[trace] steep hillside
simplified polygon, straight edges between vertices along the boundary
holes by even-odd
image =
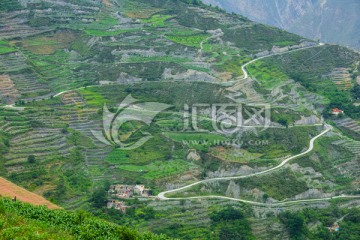
[[[278,218],[280,210],[299,211],[305,208],[327,208],[334,196],[340,203],[334,203],[341,208],[358,205],[359,181],[359,88],[359,54],[344,47],[322,44],[279,29],[254,22],[244,17],[207,6],[196,0],[112,0],[104,1],[82,0],[19,0],[2,2],[0,10],[0,172],[2,177],[48,199],[67,210],[84,210],[121,225],[184,239],[220,239],[223,234],[235,229],[234,235],[224,235],[236,239],[241,235],[263,239],[286,239],[292,234]],[[163,192],[179,188],[200,182],[186,193],[176,192],[178,199],[165,199]],[[333,107],[344,113],[332,115]],[[267,236],[264,232],[265,226],[271,230]],[[210,198],[210,193],[221,199]],[[211,181],[208,186],[201,181]],[[86,230],[87,222],[80,231]],[[230,204],[234,209],[226,209]]]
[[[316,1],[306,0],[297,1],[289,0],[223,0],[203,0],[203,2],[210,4],[214,6],[218,6],[230,12],[235,12],[243,15],[255,21],[275,26],[300,35],[313,39],[319,39],[324,42],[335,43],[360,50],[360,36],[357,30],[360,28],[360,17],[358,13],[360,6],[360,2],[356,0],[348,0],[344,1],[332,0],[314,0]]]
[[[42,197],[24,189],[2,178],[0,178],[0,196],[7,197],[15,198],[16,196],[16,200],[33,204],[34,205],[44,205],[51,209],[55,209],[59,208],[59,207],[52,203],[48,201]]]

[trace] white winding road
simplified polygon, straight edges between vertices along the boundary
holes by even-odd
[[[287,205],[302,203],[315,202],[325,201],[329,201],[335,199],[355,199],[360,198],[360,195],[343,195],[331,197],[323,198],[305,199],[301,200],[283,201],[278,202],[274,203],[264,203],[246,200],[234,198],[223,196],[210,195],[208,196],[201,196],[178,198],[172,198],[160,199],[163,200],[179,200],[200,199],[222,199],[234,201],[241,202],[253,205],[267,207],[277,207]]]
[[[306,49],[323,46],[325,44],[321,43],[317,44],[319,45],[314,45],[312,46],[299,48],[283,52],[271,54],[256,58],[248,62],[241,66],[242,72],[243,70],[243,75],[244,75],[242,79],[246,79],[250,76],[249,75],[246,69],[247,66],[257,61],[262,59],[279,55],[281,55],[293,52],[300,51]]]
[[[310,46],[287,51],[285,52],[271,54],[264,56],[256,58],[242,65],[241,68],[243,72],[243,76],[244,75],[242,79],[247,79],[249,75],[246,69],[247,66],[259,60],[270,57],[274,56],[281,55],[293,52],[311,48],[322,46],[325,45],[322,43],[317,44],[319,45]],[[91,86],[81,87],[77,88],[63,91],[53,95],[53,97],[57,97],[68,92],[74,91],[86,88],[87,87],[98,87],[103,85],[89,85]],[[13,104],[10,105],[0,106],[0,108],[10,108],[16,110],[24,110],[24,107],[17,107]],[[201,49],[202,51],[203,47],[203,43],[208,40],[213,38],[221,36],[221,34],[213,36],[211,36],[205,40],[200,43]],[[36,101],[38,101],[50,99],[50,97],[46,97],[48,98],[43,98]]]
[[[285,159],[278,165],[270,169],[252,174],[239,176],[225,177],[207,179],[196,182],[176,189],[165,191],[158,194],[158,199],[163,200],[173,200],[192,199],[196,199],[215,198],[224,199],[242,202],[254,205],[269,206],[275,206],[294,203],[308,202],[319,201],[327,201],[332,199],[341,198],[360,198],[360,196],[343,195],[326,198],[314,199],[310,199],[290,201],[286,201],[268,204],[269,203],[262,203],[240,199],[223,196],[217,196],[213,195],[209,196],[197,196],[193,197],[173,198],[169,198],[164,195],[171,193],[177,192],[194,186],[199,184],[204,183],[215,181],[231,180],[236,179],[242,179],[257,176],[271,172],[281,168],[290,161],[294,159],[307,154],[313,150],[314,146],[314,142],[320,137],[329,132],[332,128],[332,126],[325,124],[325,130],[310,140],[309,147],[306,151],[296,155],[290,157]]]

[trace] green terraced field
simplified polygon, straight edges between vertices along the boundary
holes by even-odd
[[[85,30],[85,33],[92,36],[105,37],[111,36],[115,36],[126,33],[135,32],[141,30],[139,29],[122,29],[109,31],[103,30],[91,29],[87,29],[89,30]]]
[[[150,163],[152,164],[138,166],[140,165],[122,165],[118,166],[119,169],[132,172],[136,172],[143,176],[146,179],[158,179],[169,176],[173,175],[178,174],[187,170],[188,170],[190,164],[182,160],[173,160],[171,161],[163,162],[157,161]]]
[[[141,22],[148,24],[152,27],[157,28],[165,27],[166,25],[166,21],[173,17],[174,16],[168,15],[154,15],[150,17],[152,18],[146,19],[142,19]]]
[[[187,46],[193,47],[200,48],[200,43],[206,40],[210,35],[204,34],[197,34],[199,35],[181,36],[182,35],[172,36],[170,35],[166,36],[166,38],[176,43],[178,43]]]
[[[254,178],[199,185],[177,196],[220,195],[267,203],[289,199],[358,194],[359,182],[358,156],[360,148],[357,140],[335,129],[342,117],[331,116],[330,111],[334,107],[344,109],[347,124],[353,129],[358,130],[359,115],[357,78],[360,72],[359,55],[349,49],[333,45],[317,46],[315,42],[279,29],[255,23],[235,14],[228,14],[219,9],[204,5],[196,0],[103,0],[20,1],[15,0],[0,2],[0,131],[0,175],[27,189],[43,196],[66,209],[86,211],[69,217],[83,228],[88,222],[87,211],[99,217],[125,226],[169,235],[181,239],[220,239],[221,233],[229,233],[233,229],[252,239],[283,239],[292,238],[286,227],[285,214],[280,220],[280,211],[270,205],[262,208],[231,201],[210,199],[162,201],[155,197],[123,200],[129,205],[126,215],[106,207],[109,186],[115,184],[144,184],[155,195],[163,191],[210,178],[250,174],[273,167],[289,156],[304,152],[309,146],[310,139],[324,130],[323,120],[334,125],[334,129],[315,143],[315,149],[306,155],[289,163],[281,170]],[[147,117],[153,115],[154,109],[142,109],[146,102],[168,104],[169,108],[156,115],[152,122],[137,118],[131,119],[113,131],[112,140],[119,138],[122,142],[133,143],[145,135],[152,135],[151,139],[136,149],[128,150],[106,144],[95,137],[93,132],[104,133],[103,110],[105,105],[113,115],[112,124],[122,111],[122,102],[129,96],[135,99],[136,107],[129,113],[142,113]],[[249,127],[234,134],[216,133],[211,118],[213,106],[235,105],[243,106],[241,114],[251,122]],[[46,224],[30,218],[17,216],[9,223],[0,206],[0,235],[17,229],[19,222],[32,226],[26,231],[35,233],[31,236],[21,232],[6,238],[20,238],[53,237],[53,224],[48,235],[43,235]],[[271,127],[263,129],[252,113],[264,104],[271,106]],[[248,78],[244,78],[243,65],[269,52],[275,46],[298,50],[275,56],[270,55],[247,66]],[[297,211],[305,208],[328,207],[328,200],[323,202],[289,206],[285,210]],[[192,113],[198,117],[198,126],[208,132],[193,133]],[[226,219],[229,213],[234,213],[237,219]],[[340,78],[346,73],[347,87]],[[226,235],[223,239],[239,239],[238,235],[232,238]],[[307,239],[322,239],[311,234]],[[314,47],[300,49],[308,44]]]

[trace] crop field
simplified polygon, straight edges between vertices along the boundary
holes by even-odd
[[[148,24],[152,27],[157,28],[165,27],[167,25],[165,21],[166,21],[173,17],[174,16],[168,15],[154,15],[150,17],[152,18],[146,19],[142,19],[141,22],[147,24]]]
[[[15,52],[18,50],[15,48],[11,47],[7,41],[0,41],[0,55],[2,54],[13,53],[11,52]]]
[[[116,36],[121,34],[135,32],[140,30],[138,29],[122,29],[110,31],[103,30],[91,29],[87,29],[89,30],[85,30],[85,33],[92,36],[104,37],[111,36]]]
[[[151,17],[153,15],[165,9],[159,8],[158,8],[147,5],[140,2],[136,2],[129,0],[123,1],[124,3],[124,12],[127,17],[135,19],[147,19]]]
[[[185,58],[179,58],[167,56],[161,57],[148,57],[132,56],[134,57],[130,57],[124,61],[127,63],[135,63],[154,62],[166,62],[179,63],[183,63],[190,62],[190,60]]]
[[[97,21],[95,21],[85,26],[88,29],[105,30],[106,30],[118,24],[118,20],[115,18],[106,14],[107,13],[100,13],[97,17]]]
[[[201,31],[197,31],[194,29],[182,27],[174,26],[170,26],[169,25],[167,34],[171,36],[190,36],[196,34],[201,33]]]
[[[172,160],[170,161],[166,161],[164,162],[160,161],[156,161],[146,165],[122,165],[118,166],[119,169],[132,172],[136,172],[140,174],[143,178],[148,179],[158,179],[169,176],[177,174],[185,171],[189,169],[190,164],[182,160]]]
[[[200,43],[206,40],[210,35],[206,34],[196,34],[198,35],[183,36],[179,35],[177,36],[167,35],[166,38],[176,43],[191,47],[200,48]]]
[[[65,48],[69,47],[71,42],[75,40],[76,36],[73,32],[69,31],[59,31],[52,35],[36,36],[38,37],[29,38],[23,41],[22,44],[24,48],[36,54],[52,54],[56,52],[56,50]]]
[[[242,76],[243,74],[243,72],[241,68],[242,65],[250,60],[248,57],[244,56],[242,57],[233,57],[229,59],[227,59],[223,61],[217,61],[221,63],[222,64],[216,65],[215,64],[215,68],[217,71],[224,72],[228,72],[232,73],[235,77]]]
[[[132,151],[123,150],[119,149],[115,149],[107,156],[105,160],[111,163],[116,164],[129,164],[127,163],[136,164],[143,164],[159,160],[165,161],[167,158],[171,158],[171,154],[170,149],[171,143],[165,140],[159,136],[154,136],[152,139],[139,148]]]
[[[77,90],[84,98],[87,104],[91,106],[96,106],[101,107],[105,104],[107,100],[102,95],[97,93],[98,92],[92,91],[96,89],[95,88],[90,87],[86,88],[85,88]]]
[[[251,153],[243,149],[232,149],[234,148],[227,149],[221,146],[219,146],[211,149],[211,154],[218,158],[222,160],[231,162],[248,163],[254,160],[259,158],[263,155],[261,154],[255,153]]]
[[[324,130],[323,119],[358,132],[358,89],[355,80],[359,72],[358,56],[348,49],[332,45],[315,46],[315,42],[275,28],[253,22],[245,18],[203,4],[196,0],[107,0],[99,1],[87,0],[21,1],[22,5],[11,5],[11,0],[0,4],[0,111],[0,172],[1,176],[70,210],[84,210],[120,224],[160,233],[166,233],[182,239],[217,239],[220,227],[213,217],[228,205],[247,210],[250,206],[225,200],[184,200],[154,201],[154,197],[124,200],[129,206],[125,215],[106,207],[108,185],[121,184],[144,184],[155,195],[163,191],[209,178],[250,174],[274,167],[289,156],[302,153],[308,149],[310,140]],[[294,159],[280,170],[261,176],[233,181],[214,181],[210,184],[202,184],[183,192],[178,196],[213,195],[229,196],[261,202],[308,197],[314,192],[322,197],[326,194],[357,194],[359,183],[358,157],[360,146],[355,140],[343,136],[335,127],[316,142],[314,150],[298,159]],[[258,108],[258,103],[271,105],[271,127],[264,129],[253,119],[256,126],[244,128],[232,135],[215,131],[223,122],[215,122],[211,117],[214,105],[242,105],[244,118],[248,121]],[[153,136],[146,143],[132,150],[102,142],[92,132],[103,133],[108,126],[103,121],[105,104],[112,114],[111,124],[121,119],[125,99],[134,98],[134,108],[126,106],[125,114],[153,117],[151,122],[128,119],[111,133],[123,143],[131,144],[146,136]],[[263,208],[245,216],[258,219],[254,231],[268,231],[259,223],[269,216],[280,226],[275,231],[288,233],[277,218],[278,211],[274,208]],[[16,194],[25,201],[44,201],[0,180],[0,189],[10,197]],[[250,76],[244,80],[241,66],[260,56],[265,55],[276,46],[298,50],[260,59],[246,66]],[[346,117],[325,116],[334,106],[343,109]],[[154,103],[161,103],[170,106],[159,113],[146,107]],[[81,211],[74,219],[84,224],[71,229],[77,231],[86,225]],[[201,132],[195,132],[195,116]],[[5,219],[0,207],[0,222]],[[308,44],[315,47],[297,49]],[[24,8],[26,2],[28,11],[16,11]]]
[[[284,80],[288,79],[287,75],[286,75],[277,68],[276,67],[269,64],[261,61],[258,61],[248,66],[247,69],[248,69],[250,74],[258,80],[265,89],[271,89],[280,85]]]

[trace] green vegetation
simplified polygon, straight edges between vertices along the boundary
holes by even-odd
[[[0,46],[0,55],[3,54],[15,52],[17,51],[15,48],[9,47]]]
[[[330,187],[326,184],[318,185],[317,188],[322,188],[326,191],[331,191],[338,190],[336,191],[344,190],[351,194],[352,192],[356,192],[355,187],[353,184],[354,179],[351,173],[354,171],[351,166],[351,164],[347,166],[352,161],[358,152],[359,151],[357,145],[350,141],[342,138],[336,137],[325,137],[320,139],[315,145],[314,151],[312,155],[305,156],[293,161],[298,164],[302,167],[311,167],[316,171],[321,173],[323,179],[333,182],[334,186]],[[339,174],[338,170],[338,166],[343,165],[348,167],[348,174]],[[343,142],[342,144],[335,144],[338,142],[336,141]],[[331,150],[329,150],[329,146],[331,146]]]
[[[28,162],[32,164],[36,162],[36,157],[33,155],[29,155],[27,161],[28,159]]]
[[[102,107],[106,102],[107,101],[104,96],[103,96],[95,91],[93,91],[94,87],[87,87],[89,88],[84,88],[77,90],[85,99],[85,100],[88,105]]]
[[[304,234],[305,230],[304,217],[295,213],[288,212],[284,212],[279,215],[279,217],[280,221],[285,225],[287,230],[292,237],[296,239],[297,239]]]
[[[221,135],[214,134],[198,133],[175,133],[169,132],[164,134],[175,141],[182,143],[189,146],[191,148],[197,149],[200,150],[205,150],[209,149],[210,146],[217,145],[221,144],[221,141],[223,141],[227,140],[227,138]]]
[[[176,43],[178,43],[186,46],[200,48],[200,43],[205,41],[210,35],[206,34],[196,34],[198,35],[182,36],[174,36],[170,35],[166,36],[166,38]]]
[[[253,236],[251,227],[249,222],[245,217],[244,213],[239,210],[232,207],[228,207],[224,209],[217,212],[213,212],[211,216],[211,224],[213,233],[216,239],[225,240],[252,240],[257,239]]]
[[[20,10],[22,8],[19,2],[17,1],[7,0],[3,0],[2,2],[1,0],[0,7],[0,12],[5,11],[9,11]]]
[[[272,121],[277,122],[282,125],[286,127],[288,127],[294,124],[296,121],[301,119],[297,113],[289,109],[282,109],[272,108],[271,119]]]
[[[278,86],[285,80],[288,78],[287,75],[282,72],[277,68],[273,65],[267,62],[264,62],[260,60],[254,63],[249,65],[247,68],[250,74],[258,80],[265,89],[272,89]]]
[[[115,36],[126,33],[135,32],[140,30],[138,29],[122,29],[110,31],[103,30],[91,29],[87,29],[89,30],[85,30],[85,33],[92,36],[104,37]]]
[[[358,234],[360,230],[359,226],[360,213],[359,209],[355,208],[347,209],[348,208],[341,209],[334,205],[324,209],[311,209],[307,208],[299,212],[288,212],[288,211],[280,213],[278,217],[282,224],[286,227],[291,239],[327,239],[331,240],[335,239],[339,239],[343,240],[348,239],[354,240],[358,238]],[[333,227],[335,223],[339,223],[339,229],[336,231],[330,232],[328,228]],[[312,228],[308,226],[316,226]]]
[[[308,188],[306,182],[298,178],[296,174],[289,169],[284,169],[273,173],[265,175],[248,178],[240,179],[233,180],[236,184],[242,188],[249,190],[256,189],[260,190],[266,194],[267,198],[270,197],[280,201],[284,200],[306,191]],[[186,190],[168,194],[168,197],[180,197],[203,196],[215,195],[224,196],[226,191],[229,189],[229,181],[224,181],[216,183],[210,183],[212,182],[197,185]],[[252,194],[245,191],[238,198],[245,199],[254,200]]]
[[[310,90],[324,96],[330,100],[330,103],[324,111],[325,118],[329,116],[328,112],[332,108],[339,108],[345,111],[345,113],[354,118],[359,118],[359,106],[353,106],[354,99],[352,99],[350,91],[342,90],[325,75],[330,73],[335,68],[353,68],[354,60],[360,57],[357,53],[343,47],[331,45],[333,46],[323,46],[294,52],[280,56],[275,56],[262,61],[270,65],[274,66],[281,71]]]
[[[303,149],[308,147],[310,136],[314,136],[318,133],[315,127],[293,127],[288,129],[268,129],[260,134],[258,135],[253,134],[247,135],[242,139],[246,144],[244,144],[245,149],[252,153],[263,153],[262,159],[274,159],[283,157],[289,155],[294,155],[300,153]],[[254,141],[255,138],[255,143],[250,141]],[[255,144],[256,142],[261,144]]]
[[[68,212],[64,210],[50,210],[44,207],[37,207],[27,204],[19,202],[12,202],[10,199],[0,198],[0,236],[4,239],[31,239],[35,238],[42,239],[124,239],[169,239],[163,235],[158,236],[150,233],[140,233],[133,230],[110,223],[100,219],[96,218],[90,214],[83,211],[75,212]]]
[[[5,152],[7,151],[10,146],[10,143],[8,134],[7,134],[2,131],[0,131],[0,174],[3,175],[6,173],[6,168],[4,167],[4,163],[5,161],[3,157]]]
[[[214,68],[218,71],[223,72],[229,72],[233,74],[235,75],[233,76],[242,76],[243,74],[243,70],[242,72],[241,66],[250,60],[249,58],[244,56],[245,57],[236,57],[226,60],[225,61],[225,62],[220,65],[218,65]]]
[[[172,57],[168,56],[158,57],[138,57],[134,56],[129,58],[124,62],[129,63],[136,63],[153,62],[165,62],[182,63],[188,62],[190,61],[189,59]]]
[[[231,147],[227,146],[227,147],[218,146],[211,149],[211,155],[222,160],[228,161],[231,162],[237,162],[247,164],[257,162],[255,163],[259,163],[264,160],[261,159],[262,154],[256,153],[251,153],[246,150],[242,149],[238,149]]]
[[[189,169],[189,165],[187,162],[180,160],[171,160],[173,161],[168,161],[164,162],[158,161],[150,163],[151,164],[141,166],[137,165],[122,165],[118,166],[118,168],[123,170],[132,172],[136,172],[140,174],[145,174],[142,176],[146,179],[159,179],[168,176],[180,173],[185,171]]]
[[[104,159],[110,163],[119,164],[129,164],[127,163],[136,164],[140,164],[149,163],[158,160],[162,160],[171,159],[170,145],[171,144],[159,136],[154,136],[152,139],[139,148],[130,151],[119,149],[115,149]]]
[[[281,41],[279,42],[274,42],[274,45],[281,47],[295,45],[298,43],[295,41]]]
[[[14,13],[13,9],[20,7],[7,1],[0,3],[2,19],[1,26],[7,40],[0,40],[0,93],[2,102],[16,103],[18,109],[0,108],[0,175],[29,190],[40,194],[67,209],[89,211],[101,218],[126,226],[185,239],[252,239],[259,234],[259,223],[271,210],[264,208],[253,213],[247,210],[253,207],[223,199],[156,201],[152,198],[123,199],[128,206],[126,214],[106,207],[109,185],[118,184],[144,184],[154,195],[171,187],[225,174],[230,175],[245,171],[250,173],[279,164],[284,157],[301,153],[308,148],[309,140],[324,129],[320,126],[292,126],[301,117],[318,117],[318,109],[337,107],[345,110],[347,116],[357,117],[359,109],[351,104],[358,102],[360,88],[355,83],[359,72],[358,55],[339,46],[327,46],[298,51],[262,60],[248,66],[248,71],[257,81],[239,80],[242,75],[241,66],[262,52],[271,50],[274,45],[283,47],[300,43],[302,38],[284,31],[252,22],[243,17],[206,6],[197,0],[113,0],[109,1],[69,0],[66,5],[59,1],[27,3],[28,13]],[[344,138],[325,138],[316,143],[315,151],[291,162],[298,164],[264,176],[233,181],[240,189],[239,198],[262,202],[290,198],[309,189],[317,189],[326,193],[353,194],[358,192],[356,158],[358,153],[356,142],[332,144]],[[111,239],[118,226],[105,224],[106,233],[100,235],[100,223],[83,213],[71,212],[69,218],[58,217],[46,212],[48,222],[37,213],[28,216],[33,210],[2,213],[0,207],[0,232],[8,239],[58,238]],[[199,111],[198,127],[209,132],[191,133],[191,116],[187,130],[184,118],[184,104],[192,112],[194,104],[229,104],[233,98],[244,105],[244,117],[247,103],[262,102],[272,104],[271,121],[282,124],[283,128],[250,128],[232,135],[216,134],[208,109]],[[146,134],[154,137],[140,147],[130,151],[103,144],[91,132],[103,130],[103,104],[115,115],[120,103],[129,95],[136,99],[139,107],[143,102],[164,103],[172,106],[156,116],[149,125],[140,121],[130,121],[122,125],[115,134],[123,143],[134,143]],[[280,218],[270,217],[269,224],[274,222],[277,231],[281,225],[298,238],[307,234],[307,218],[300,224],[302,218],[288,214]],[[229,195],[229,180],[196,186],[188,191],[188,195]],[[346,92],[335,85],[328,75],[333,68],[348,68],[350,85]],[[288,78],[292,78],[304,86],[283,84]],[[139,108],[136,112],[150,113]],[[299,233],[292,230],[300,227]]]
[[[0,41],[0,55],[3,54],[5,54],[15,52],[18,50],[9,45],[9,43],[5,41]]]
[[[142,19],[141,22],[145,23],[150,24],[151,27],[158,28],[165,27],[166,24],[165,21],[173,17],[174,16],[168,15],[154,15],[149,19]]]
[[[234,42],[236,47],[249,51],[253,51],[258,49],[262,49],[271,50],[273,45],[277,45],[285,40],[291,45],[299,43],[302,38],[298,36],[287,32],[286,31],[263,25],[258,24],[254,24],[247,27],[244,27],[233,30],[224,28],[223,30],[225,34],[224,39],[226,41],[230,41]]]

